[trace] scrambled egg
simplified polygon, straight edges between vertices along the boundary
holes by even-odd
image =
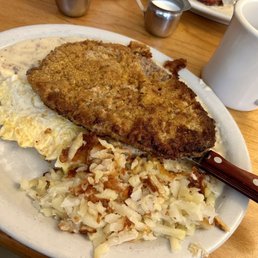
[[[21,81],[17,76],[11,76],[0,83],[0,137],[5,140],[10,140],[15,141],[22,147],[33,147],[48,160],[53,160],[58,157],[62,149],[68,146],[71,142],[83,129],[75,125],[71,122],[56,113],[45,106],[36,93],[34,93],[30,85]]]

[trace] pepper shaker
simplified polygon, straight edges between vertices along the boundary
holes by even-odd
[[[90,0],[56,0],[56,2],[57,6],[61,13],[62,13],[67,16],[72,17],[78,17],[82,16],[86,13],[88,9],[90,4]]]

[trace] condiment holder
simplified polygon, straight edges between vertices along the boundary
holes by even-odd
[[[72,17],[78,17],[82,16],[86,13],[88,9],[90,4],[90,0],[56,0],[56,2],[57,6],[61,13],[62,13],[67,16]]]

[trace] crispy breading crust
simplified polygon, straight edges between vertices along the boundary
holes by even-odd
[[[151,58],[151,53],[148,47],[136,42],[131,42],[129,46],[87,40],[82,42],[68,43],[58,47],[42,60],[39,66],[31,69],[27,72],[27,78],[32,87],[39,95],[44,103],[52,109],[76,123],[103,137],[110,137],[156,155],[174,159],[189,156],[198,156],[215,144],[215,128],[213,120],[195,99],[196,94],[175,76],[168,73],[153,62]]]

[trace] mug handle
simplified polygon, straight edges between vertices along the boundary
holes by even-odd
[[[142,12],[145,12],[146,10],[146,9],[142,3],[141,0],[136,0],[137,3]]]

